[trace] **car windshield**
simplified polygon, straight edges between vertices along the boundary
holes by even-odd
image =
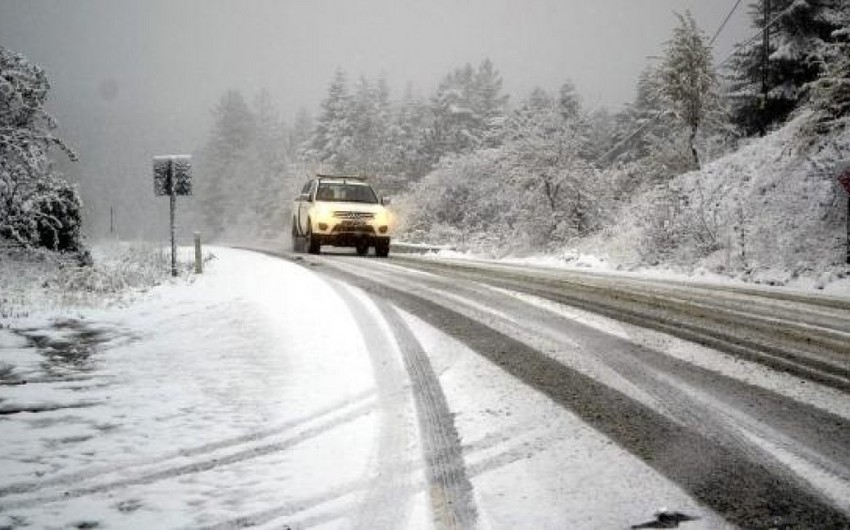
[[[378,203],[377,197],[370,186],[363,184],[333,183],[320,183],[316,195],[316,201],[343,202],[351,202],[375,204]]]

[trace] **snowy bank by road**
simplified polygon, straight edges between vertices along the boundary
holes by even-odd
[[[285,515],[297,512],[303,517],[324,517],[309,508],[321,504],[323,514],[352,505],[364,479],[372,448],[375,397],[368,358],[356,326],[348,319],[335,317],[345,310],[326,282],[302,268],[261,256],[216,248],[220,259],[192,284],[166,285],[127,309],[80,311],[74,319],[9,320],[0,333],[0,347],[8,369],[0,390],[2,449],[0,456],[0,522],[15,527],[30,524],[37,527],[94,524],[117,528],[202,526],[274,509]]]

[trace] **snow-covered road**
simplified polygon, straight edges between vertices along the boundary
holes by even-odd
[[[410,267],[406,262],[341,256],[272,256],[230,249],[214,249],[218,259],[192,283],[161,286],[130,307],[52,318],[48,315],[19,319],[0,329],[0,382],[0,527],[157,528],[229,528],[241,526],[355,528],[658,528],[657,509],[688,515],[681,528],[770,527],[850,527],[850,400],[845,392],[649,330],[575,309],[529,293]]]

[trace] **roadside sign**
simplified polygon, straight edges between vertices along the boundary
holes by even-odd
[[[153,158],[154,182],[154,191],[156,196],[166,196],[170,194],[172,184],[170,179],[173,179],[174,193],[178,196],[187,196],[192,195],[191,155],[169,155],[167,156],[158,156]]]
[[[172,276],[177,276],[176,247],[176,196],[182,196],[191,195],[192,191],[191,180],[191,155],[169,155],[165,156],[158,156],[153,158],[154,190],[156,196],[170,196],[171,264]]]

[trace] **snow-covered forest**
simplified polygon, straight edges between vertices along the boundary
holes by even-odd
[[[317,171],[367,175],[384,194],[391,195],[400,221],[398,240],[439,244],[492,256],[554,253],[567,259],[586,253],[623,267],[664,264],[738,274],[767,269],[819,274],[843,265],[844,192],[834,179],[850,156],[847,125],[850,90],[850,5],[840,0],[774,0],[767,11],[762,0],[748,4],[753,34],[726,57],[715,56],[712,37],[687,12],[678,14],[673,32],[657,36],[661,54],[648,59],[636,83],[634,100],[616,110],[586,103],[564,70],[562,84],[509,95],[497,64],[489,60],[457,65],[428,90],[409,84],[401,94],[391,92],[389,80],[339,68],[328,82],[320,107],[284,120],[268,91],[248,95],[236,89],[225,92],[212,110],[212,128],[194,156],[199,179],[184,224],[218,240],[279,239],[287,235],[291,200],[306,178]],[[4,238],[23,244],[74,250],[80,244],[80,198],[53,168],[47,153],[75,155],[52,133],[54,122],[42,109],[49,75],[14,52],[3,50],[2,166],[0,229]]]
[[[558,87],[541,87],[522,95],[506,94],[499,70],[491,61],[461,65],[444,75],[434,91],[424,95],[411,85],[399,97],[391,94],[385,79],[372,79],[337,70],[314,120],[303,110],[293,124],[285,125],[262,93],[250,105],[238,91],[225,94],[214,111],[215,122],[201,160],[211,178],[200,193],[207,229],[230,238],[253,233],[268,238],[285,230],[288,202],[307,175],[316,171],[369,175],[384,192],[395,196],[404,240],[437,243],[493,255],[557,252],[569,257],[577,252],[597,253],[619,265],[705,265],[717,271],[748,272],[765,266],[800,273],[825,270],[843,262],[843,193],[834,178],[849,154],[847,128],[850,82],[848,78],[850,6],[838,0],[772,2],[766,40],[762,34],[764,7],[760,0],[749,5],[754,35],[726,58],[713,58],[710,38],[689,13],[680,14],[674,32],[665,37],[661,56],[649,60],[636,84],[636,98],[622,109],[587,108],[568,78]]]

